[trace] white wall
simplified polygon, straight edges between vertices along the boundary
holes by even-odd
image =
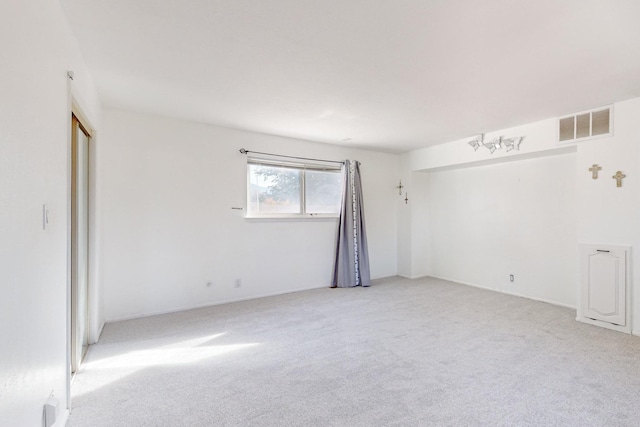
[[[403,171],[403,177],[420,170],[431,177],[421,185],[412,180],[413,190],[426,194],[427,214],[421,213],[425,207],[412,207],[408,212],[398,211],[408,219],[425,216],[426,230],[418,232],[399,224],[399,250],[410,259],[427,254],[427,274],[572,306],[578,303],[577,249],[579,242],[632,245],[632,264],[630,282],[634,315],[632,319],[634,334],[640,334],[640,260],[638,245],[640,241],[640,204],[639,177],[640,98],[613,104],[614,135],[563,145],[557,143],[556,118],[489,133],[486,138],[491,139],[497,136],[526,136],[519,151],[490,153],[482,147],[476,152],[467,144],[468,138],[414,151],[402,156],[402,162],[409,171]],[[588,169],[595,162],[603,168],[599,180],[593,180]],[[626,174],[622,188],[617,188],[612,177],[618,169]],[[421,274],[416,263],[404,266],[408,276],[415,277]],[[427,248],[416,246],[416,238],[429,242]],[[515,283],[508,283],[508,274],[515,273]]]
[[[399,156],[399,168],[400,172],[399,177],[404,187],[401,194],[396,190],[397,199],[396,204],[398,213],[397,218],[397,268],[397,274],[404,277],[413,278],[412,269],[412,243],[413,239],[412,230],[412,216],[413,203],[410,205],[403,201],[405,192],[411,191],[413,198],[414,190],[412,179],[413,175],[409,167],[409,163],[410,159],[409,154],[406,153]]]
[[[554,152],[559,148],[556,142],[556,119],[548,119],[542,121],[497,131],[485,133],[485,141],[490,141],[497,137],[502,136],[506,137],[525,136],[518,151],[507,152],[503,150],[499,150],[491,154],[488,149],[481,147],[476,151],[467,143],[478,135],[476,135],[460,140],[445,143],[434,146],[412,151],[408,157],[410,171],[427,170],[436,170],[448,168],[473,167],[483,164],[493,164],[508,161],[520,160],[523,156],[536,157]]]
[[[431,180],[427,193],[430,200],[430,237],[429,275],[571,306],[576,304],[575,283],[576,279],[575,172],[575,153],[492,165],[431,173]],[[509,282],[509,274],[514,274],[515,282]]]
[[[640,335],[640,157],[640,151],[638,146],[640,142],[640,98],[614,104],[614,136],[578,143],[577,164],[577,196],[578,204],[577,227],[577,238],[578,242],[628,245],[632,246],[631,295],[633,305],[632,314],[632,328],[635,334]],[[593,180],[588,169],[595,162],[602,167],[599,180]],[[616,181],[611,177],[620,169],[626,175],[621,188],[616,188]]]
[[[431,222],[429,216],[429,207],[430,199],[427,193],[430,180],[430,174],[421,172],[412,172],[409,168],[409,162],[410,158],[408,154],[402,154],[400,158],[400,163],[402,182],[404,186],[402,194],[397,196],[398,218],[398,275],[409,278],[418,278],[428,275],[428,258],[430,251],[430,232]]]
[[[411,277],[415,278],[429,275],[429,258],[433,254],[434,250],[432,231],[431,205],[431,198],[429,192],[424,190],[430,188],[431,184],[431,174],[420,172],[412,172],[411,186],[412,190],[409,200],[405,204],[405,208],[411,203]]]
[[[188,122],[121,111],[106,111],[104,115],[98,176],[102,222],[99,234],[101,239],[101,276],[105,289],[105,308],[107,320],[127,318],[330,285],[337,220],[260,220],[244,218],[244,212],[230,209],[245,206],[246,184],[246,156],[239,153],[239,149],[340,160],[351,157],[361,162],[372,278],[396,275],[396,214],[398,168],[396,155],[341,147],[221,128]],[[242,279],[242,287],[234,288],[235,278]],[[213,281],[213,287],[205,287],[206,281]]]
[[[66,73],[69,69],[75,71],[75,80],[71,86],[71,91],[95,126],[99,128],[100,106],[91,79],[86,70],[57,1],[46,0],[0,2],[0,38],[3,42],[0,88],[0,237],[0,284],[2,293],[0,307],[0,424],[8,426],[42,426],[42,407],[52,391],[60,401],[59,425],[63,425],[67,403],[67,307],[68,297],[67,268],[69,201],[69,148],[70,98]],[[42,206],[47,203],[51,211],[49,229],[42,230]]]
[[[398,275],[411,278],[412,277],[411,268],[411,243],[412,239],[411,234],[411,209],[413,205],[405,204],[403,200],[405,190],[408,194],[410,190],[413,198],[412,174],[409,168],[409,155],[405,153],[399,156],[398,163],[400,171],[399,177],[404,187],[400,195],[396,189],[397,198],[396,205],[398,212],[398,222],[396,225],[398,232],[398,239],[397,243],[398,251]]]

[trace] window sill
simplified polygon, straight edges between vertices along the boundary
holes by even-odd
[[[294,222],[297,221],[335,221],[339,219],[339,215],[319,214],[311,215],[307,214],[305,215],[246,215],[245,219],[252,221],[262,222],[263,221],[267,222],[290,221]]]

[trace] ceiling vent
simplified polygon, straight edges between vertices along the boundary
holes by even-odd
[[[611,115],[612,107],[603,107],[559,118],[558,121],[558,142],[565,143],[582,140],[589,138],[612,135],[612,124]]]

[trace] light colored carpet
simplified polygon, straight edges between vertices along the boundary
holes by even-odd
[[[73,384],[73,409],[67,426],[395,426],[640,426],[640,338],[576,322],[573,310],[434,279],[413,280],[394,278],[377,281],[369,288],[315,290],[141,319],[108,324],[99,343],[93,346]]]

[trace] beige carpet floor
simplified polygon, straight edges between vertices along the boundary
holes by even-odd
[[[122,322],[107,324],[99,343],[92,346],[72,386],[72,412],[67,426],[463,426],[640,426],[640,338],[576,322],[573,310],[435,279],[412,280],[393,278],[375,281],[371,288],[321,289]]]

